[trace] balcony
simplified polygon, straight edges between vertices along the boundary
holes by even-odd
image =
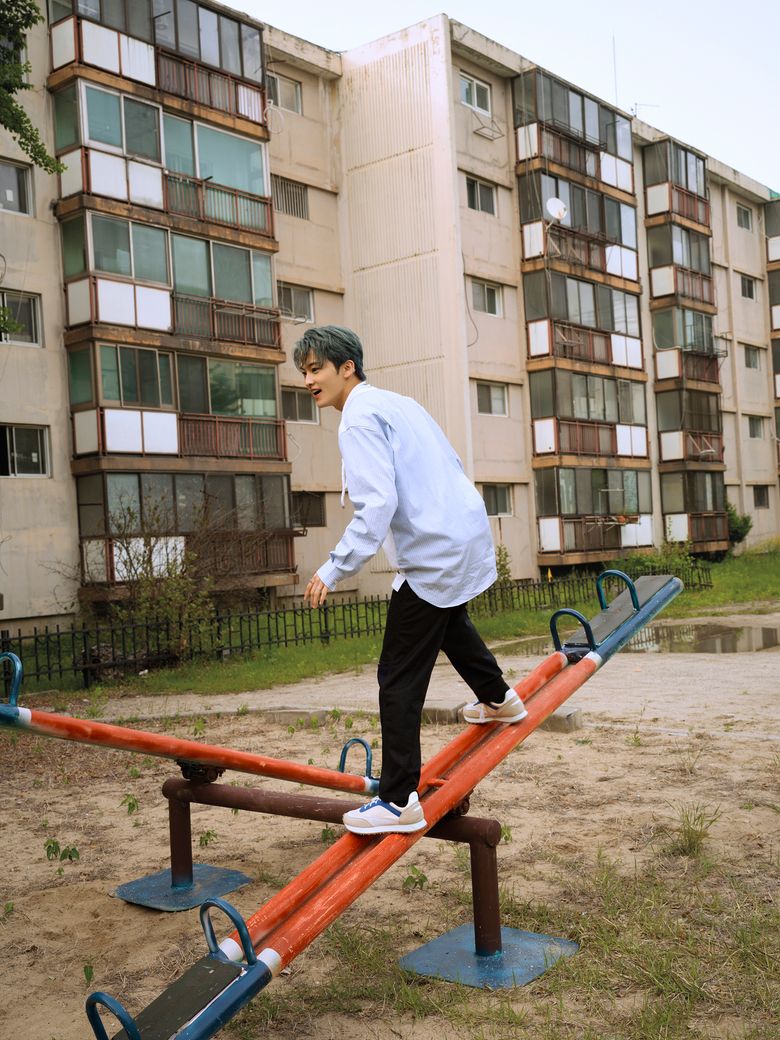
[[[158,49],[157,54],[157,86],[159,90],[247,119],[259,124],[264,124],[265,101],[262,88],[223,72],[218,72],[198,63]]]
[[[666,514],[664,518],[667,541],[689,541],[695,546],[708,544],[714,549],[728,547],[728,517],[725,511],[697,512],[674,514]],[[716,546],[711,543],[721,543]]]
[[[619,456],[647,458],[647,427],[643,425],[546,418],[533,420],[534,455],[570,454],[588,456]]]
[[[639,370],[643,368],[641,341],[637,338],[618,333],[604,332],[566,322],[544,319],[528,323],[528,358],[551,356],[629,367]]]
[[[698,224],[709,228],[711,219],[710,204],[708,200],[689,191],[671,182],[664,182],[659,184],[651,185],[646,188],[646,210],[648,217],[663,213],[670,213],[692,221]]]
[[[563,454],[588,455],[615,455],[617,451],[617,445],[615,425],[578,421],[559,420],[558,424],[559,434],[559,451]]]
[[[209,181],[174,173],[165,172],[163,176],[164,186],[164,208],[169,212],[187,216],[200,221],[207,221],[256,232],[272,238],[274,234],[271,199],[213,183]]]
[[[710,276],[691,269],[675,265],[667,265],[662,267],[652,268],[650,272],[651,296],[657,298],[673,295],[682,297],[702,303],[715,305],[714,281]]]
[[[542,157],[583,175],[599,179],[599,152],[597,148],[588,147],[581,143],[546,125],[536,123],[517,128],[517,154],[520,161],[538,157]]]
[[[173,325],[175,334],[281,349],[281,323],[279,310],[211,298],[185,295],[173,292]]]
[[[207,456],[223,458],[237,458],[286,460],[286,438],[284,421],[275,419],[243,418],[227,418],[222,416],[181,414],[178,418],[179,446],[181,456]]]
[[[655,357],[656,379],[692,380],[720,385],[720,360],[723,354],[693,346],[691,347],[679,347],[657,350]]]
[[[659,460],[663,462],[683,460],[704,463],[724,463],[724,442],[722,433],[691,429],[666,431],[659,433]]]

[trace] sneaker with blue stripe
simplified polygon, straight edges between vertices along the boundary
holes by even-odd
[[[343,817],[343,823],[350,832],[363,835],[415,832],[426,827],[425,816],[416,792],[411,792],[405,806],[400,806],[392,802],[387,802],[377,797],[359,808],[345,813]]]

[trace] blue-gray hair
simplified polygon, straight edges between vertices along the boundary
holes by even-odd
[[[363,369],[363,348],[359,337],[350,329],[334,325],[310,328],[294,346],[293,361],[299,371],[303,371],[310,352],[320,364],[330,360],[338,370],[347,360],[354,363],[356,376],[362,381],[367,378]]]

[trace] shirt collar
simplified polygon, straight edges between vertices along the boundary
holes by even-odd
[[[352,389],[345,402],[344,407],[342,410],[342,421],[346,414],[352,400],[355,396],[361,394],[367,390],[373,389],[373,386],[366,381],[362,381]]]

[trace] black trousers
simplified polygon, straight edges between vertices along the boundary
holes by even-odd
[[[382,738],[382,767],[379,788],[379,798],[405,805],[409,795],[418,786],[421,766],[420,735],[422,711],[430,679],[439,651],[443,651],[480,702],[502,701],[508,688],[498,664],[470,620],[465,604],[450,608],[439,608],[423,600],[404,582],[400,589],[392,592],[378,670],[380,715]]]

